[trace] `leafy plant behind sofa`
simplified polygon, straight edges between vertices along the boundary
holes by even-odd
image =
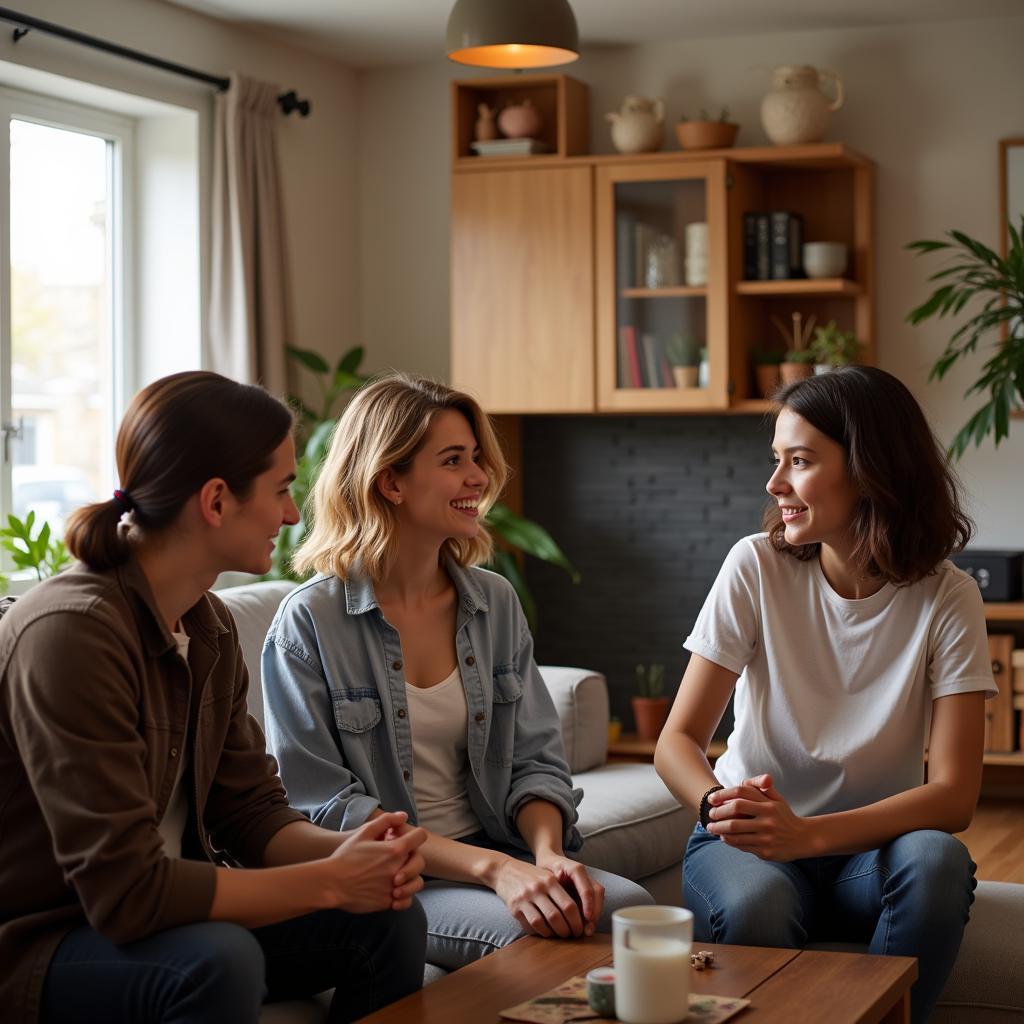
[[[0,544],[9,554],[16,570],[34,570],[38,581],[57,574],[72,561],[62,539],[52,537],[50,525],[43,520],[37,533],[33,534],[36,519],[34,511],[29,511],[24,521],[13,515],[8,515],[8,526],[0,531]],[[0,574],[0,593],[6,593],[9,586],[8,576]]]
[[[370,379],[359,371],[365,352],[359,345],[344,354],[333,369],[319,353],[288,346],[287,353],[294,361],[313,375],[320,397],[320,409],[314,409],[298,396],[290,395],[289,400],[299,415],[299,443],[305,445],[297,460],[296,479],[292,488],[293,496],[303,515],[297,524],[281,527],[273,555],[271,572],[265,578],[303,580],[291,566],[292,555],[306,537],[308,499],[327,453],[340,410],[338,406]],[[563,568],[576,583],[579,575],[551,536],[542,526],[514,513],[501,503],[496,503],[489,511],[484,521],[501,543],[487,567],[508,579],[518,595],[531,628],[535,627],[537,618],[536,603],[522,574],[516,551],[520,551]]]
[[[915,325],[933,317],[957,316],[971,299],[984,299],[981,309],[959,326],[947,342],[944,352],[933,366],[928,379],[941,379],[957,361],[974,353],[981,338],[1005,325],[1006,340],[996,343],[994,352],[983,365],[980,374],[963,396],[988,393],[988,400],[974,413],[956,435],[949,449],[952,456],[959,460],[972,440],[977,447],[991,433],[996,447],[1008,434],[1011,412],[1024,406],[1024,215],[1018,228],[1008,221],[1009,248],[1005,259],[963,232],[952,230],[945,234],[952,241],[920,240],[906,246],[920,255],[941,252],[950,257],[951,264],[931,275],[928,281],[941,282],[927,300],[908,314],[908,321]]]

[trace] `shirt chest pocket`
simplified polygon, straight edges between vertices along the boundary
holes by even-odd
[[[493,678],[493,698],[491,727],[485,756],[488,763],[502,767],[511,766],[513,762],[516,722],[523,691],[522,681],[511,669],[495,671]]]
[[[380,699],[375,695],[345,692],[333,692],[332,699],[334,716],[336,725],[343,736],[366,734],[381,721]]]

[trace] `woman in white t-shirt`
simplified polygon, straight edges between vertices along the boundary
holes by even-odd
[[[685,645],[692,655],[656,753],[656,769],[676,796],[700,815],[685,858],[684,888],[698,938],[725,943],[795,947],[820,939],[870,942],[871,953],[919,957],[919,979],[912,991],[912,1020],[926,1021],[956,957],[975,888],[973,862],[954,834],[968,827],[981,782],[985,698],[994,694],[980,592],[972,579],[945,559],[965,544],[974,528],[962,508],[958,483],[911,393],[895,377],[875,368],[853,366],[787,386],[779,395],[765,531],[733,546]],[[704,753],[734,691],[735,727],[713,772]],[[928,781],[922,765],[928,745]]]

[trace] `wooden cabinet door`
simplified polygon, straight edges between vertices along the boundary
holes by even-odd
[[[594,380],[592,169],[588,167],[493,170],[456,174],[453,178],[451,260],[452,384],[470,390],[489,413],[551,413],[595,411]]]

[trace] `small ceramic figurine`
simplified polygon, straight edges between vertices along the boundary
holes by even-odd
[[[481,102],[478,106],[478,118],[475,123],[475,141],[489,141],[497,138],[497,128],[495,122],[495,109]]]
[[[506,106],[498,116],[498,126],[503,135],[509,138],[538,138],[542,123],[540,115],[529,99],[525,99],[522,103]]]
[[[663,99],[654,100],[637,96],[627,96],[623,101],[621,111],[606,114],[606,119],[611,125],[612,142],[619,152],[632,153],[655,151],[660,149],[663,141]]]

